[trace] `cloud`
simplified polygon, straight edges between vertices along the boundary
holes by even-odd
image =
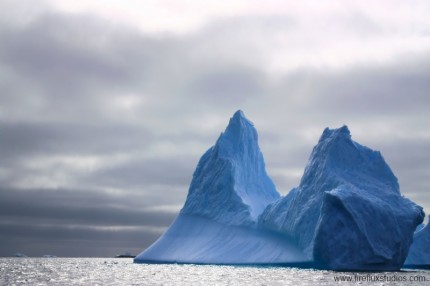
[[[426,53],[418,57],[415,55],[410,55],[407,59],[401,58],[396,63],[388,65],[357,69],[352,71],[340,74],[336,74],[331,77],[325,79],[322,83],[320,89],[320,100],[315,101],[315,104],[320,105],[324,108],[338,108],[338,111],[347,110],[350,115],[352,110],[356,115],[373,114],[394,114],[398,115],[422,113],[429,109],[430,101],[426,94],[425,90],[429,88],[429,81],[430,59]],[[332,102],[337,102],[337,105],[328,105]]]
[[[102,226],[120,227],[125,226],[140,226],[145,225],[159,227],[164,227],[172,221],[175,213],[158,211],[147,211],[144,207],[138,208],[132,198],[112,196],[105,193],[99,192],[80,190],[46,190],[2,189],[2,197],[0,214],[4,220],[14,219],[28,223],[37,223],[44,222],[42,224],[59,223],[77,226],[95,227]],[[134,199],[140,196],[135,194]],[[33,198],[30,200],[26,199],[29,197]],[[143,206],[144,202],[138,205]]]
[[[10,156],[14,158],[19,157],[25,157],[42,154],[104,154],[113,150],[131,150],[131,151],[142,148],[151,143],[153,136],[147,128],[139,126],[119,124],[113,125],[98,125],[75,123],[63,123],[51,122],[47,123],[27,122],[0,122],[0,131],[1,129],[0,143],[3,147],[0,152],[0,156],[4,159]]]
[[[123,188],[128,188],[132,187],[137,188],[145,186],[161,184],[165,186],[177,186],[181,187],[185,190],[187,189],[192,177],[193,169],[191,162],[197,163],[198,158],[191,158],[188,156],[177,157],[172,156],[167,158],[157,158],[135,161],[128,161],[123,164],[118,164],[109,168],[105,168],[94,174],[90,177],[93,181],[101,183],[108,186]],[[163,177],[163,181],[159,179]]]
[[[195,98],[217,105],[226,106],[239,106],[251,98],[261,96],[263,96],[265,91],[264,75],[254,71],[250,71],[246,69],[241,70],[236,67],[223,67],[224,70],[216,71],[196,76],[190,84],[190,87],[186,89],[184,93],[188,93]]]
[[[16,252],[20,252],[30,256],[41,256],[47,254],[56,255],[62,257],[110,257],[127,252],[136,254],[156,240],[162,232],[147,231],[144,227],[129,230],[125,229],[117,230],[99,230],[92,228],[60,226],[62,225],[51,226],[24,224],[8,224],[0,223],[0,230],[2,234],[0,240],[2,247],[0,250],[0,255],[4,257],[13,256]]]
[[[72,245],[76,247],[89,241],[95,248],[87,249],[85,254],[90,256],[107,255],[114,255],[116,251],[123,251],[130,249],[137,251],[153,242],[174,219],[177,210],[144,208],[145,202],[140,203],[136,201],[138,197],[142,200],[146,199],[137,195],[131,197],[110,195],[104,192],[99,192],[84,190],[74,190],[12,189],[2,187],[0,191],[0,215],[3,219],[0,224],[1,234],[0,239],[4,245],[0,250],[0,255],[5,256],[13,255],[13,251],[21,251],[31,255],[41,255],[55,251],[55,254],[63,256],[76,256],[83,255],[83,251],[68,250]],[[109,246],[114,248],[103,253]],[[37,244],[34,249],[28,245]],[[14,244],[14,248],[7,247]]]

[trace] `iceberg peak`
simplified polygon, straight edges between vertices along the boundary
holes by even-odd
[[[208,150],[200,159],[192,180],[186,202],[181,213],[197,215],[230,225],[251,225],[256,223],[258,216],[268,204],[280,197],[271,179],[266,174],[264,159],[259,147],[257,131],[252,123],[247,119],[242,111],[238,110],[230,120],[226,129],[220,136],[215,145]]]
[[[234,113],[233,118],[242,118],[246,119],[246,118],[243,111],[239,109],[240,110],[238,110]]]
[[[258,136],[253,123],[247,119],[242,111],[238,109],[230,120],[228,125],[225,131],[221,134],[220,139],[222,138],[231,142],[235,144],[258,144]]]
[[[352,140],[350,131],[346,125],[336,129],[326,128],[322,134],[317,145],[313,149],[301,183],[301,188],[306,184],[316,184],[323,178],[326,184],[337,185],[347,182],[365,190],[376,191],[376,189],[382,189],[386,192],[399,194],[399,187],[397,179],[379,151],[375,151]]]
[[[350,139],[351,139],[351,134],[349,128],[345,125],[342,126],[342,127],[335,129],[329,129],[327,126],[323,132],[319,140],[319,142],[321,142],[327,140],[334,140],[339,138]]]

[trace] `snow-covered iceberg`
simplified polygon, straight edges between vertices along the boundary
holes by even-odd
[[[409,253],[405,262],[404,267],[411,268],[421,268],[430,269],[430,216],[429,221],[425,226],[419,226],[416,231],[414,235],[413,242],[409,250]]]
[[[177,217],[167,231],[152,245],[136,257],[134,261],[142,263],[161,263],[165,262],[192,263],[240,264],[289,263],[303,262],[306,256],[283,234],[258,229],[258,217],[268,204],[280,198],[272,181],[266,173],[264,159],[259,147],[257,133],[252,123],[244,117],[243,112],[239,110],[232,117],[224,133],[220,135],[215,145],[208,150],[201,158],[194,173],[185,204]]]
[[[400,195],[397,179],[379,152],[374,151],[351,140],[350,131],[344,126],[338,129],[325,129],[318,143],[313,150],[299,186],[291,191],[288,195],[268,206],[260,216],[259,224],[264,227],[287,235],[293,238],[304,251],[308,259],[314,260],[320,267],[338,270],[399,270],[406,258],[415,228],[423,221],[424,215],[422,208]]]

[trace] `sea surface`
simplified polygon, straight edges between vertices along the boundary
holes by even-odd
[[[430,285],[430,270],[370,273],[366,272],[340,272],[280,267],[221,266],[205,265],[187,265],[167,264],[163,265],[147,264],[134,264],[132,259],[126,258],[0,258],[0,285],[206,285],[292,285],[296,286],[305,285]]]

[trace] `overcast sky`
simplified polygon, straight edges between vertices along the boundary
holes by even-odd
[[[0,256],[10,256],[19,251],[31,256],[50,254],[62,256],[110,256],[128,251],[136,254],[152,243],[170,224],[184,203],[193,172],[199,158],[215,141],[236,109],[241,109],[257,128],[268,172],[282,195],[298,184],[312,149],[325,127],[335,128],[347,124],[355,141],[381,152],[399,180],[401,192],[430,212],[430,1],[265,1],[234,0],[226,1],[176,0],[138,1],[88,0],[68,1],[0,0],[0,186]]]

